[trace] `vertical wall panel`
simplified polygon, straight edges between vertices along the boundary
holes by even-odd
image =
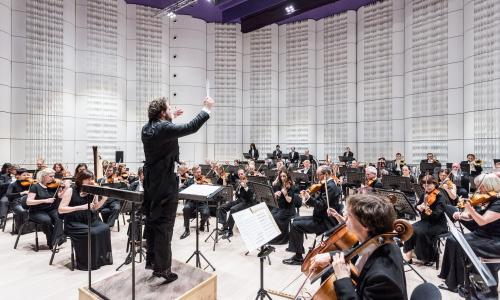
[[[0,135],[0,147],[3,151],[0,151],[0,161],[6,162],[11,161],[11,149],[12,145],[11,141],[14,129],[11,125],[12,108],[11,83],[12,71],[11,73],[12,57],[12,5],[11,0],[7,0],[0,3],[0,18],[4,21],[0,23],[0,41],[2,44],[2,48],[0,51],[0,66],[3,70],[0,76],[0,93],[2,96],[0,99],[0,125],[3,129]],[[20,159],[24,159],[24,157],[20,157]],[[16,161],[15,163],[21,163]]]
[[[63,96],[63,0],[46,0],[42,1],[28,0],[26,4],[26,103],[27,121],[26,125],[27,139],[31,140],[26,145],[25,161],[33,161],[39,157],[45,158],[48,165],[60,161],[62,154],[62,132],[63,120],[62,116]]]

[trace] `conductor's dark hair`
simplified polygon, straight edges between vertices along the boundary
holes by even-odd
[[[153,100],[149,103],[148,110],[148,118],[151,119],[160,119],[161,117],[161,112],[163,111],[167,111],[168,104],[168,100],[166,97],[162,97]]]
[[[75,174],[74,172],[75,178],[78,172],[78,169],[83,166],[83,168],[84,166],[87,171],[88,169],[88,168],[86,164],[87,163],[80,163],[80,165],[79,163],[75,169]]]
[[[75,184],[78,192],[80,192],[82,187],[82,181],[94,177],[93,174],[90,170],[86,169],[84,170],[83,170],[77,174],[76,175],[75,180]]]

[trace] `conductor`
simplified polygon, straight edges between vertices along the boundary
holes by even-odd
[[[179,149],[178,138],[197,132],[209,118],[210,111],[214,101],[209,97],[205,98],[203,109],[193,120],[186,124],[180,125],[173,124],[172,120],[183,113],[182,109],[171,110],[166,98],[162,97],[151,101],[148,108],[148,123],[142,128],[141,135],[145,155],[144,176],[144,201],[142,207],[146,217],[145,234],[147,241],[146,269],[153,269],[153,276],[165,278],[167,282],[171,282],[179,278],[176,274],[171,272],[172,256],[171,243],[178,202],[178,185],[176,176],[174,172],[176,162],[179,163]]]

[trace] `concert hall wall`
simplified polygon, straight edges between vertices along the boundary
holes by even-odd
[[[426,152],[434,152],[442,163],[464,160],[467,153],[475,153],[490,168],[493,158],[500,158],[500,123],[496,121],[500,104],[500,24],[497,20],[500,12],[500,2],[483,0],[385,0],[323,19],[269,26],[242,35],[239,24],[219,24],[181,15],[174,18],[153,19],[156,9],[127,4],[122,0],[0,0],[0,144],[0,161],[33,166],[35,158],[45,157],[49,166],[58,160],[73,170],[76,163],[92,161],[90,145],[99,145],[102,158],[112,160],[116,151],[124,151],[125,161],[133,170],[144,160],[139,130],[147,120],[146,107],[149,100],[161,96],[169,97],[171,106],[182,108],[185,113],[174,122],[186,123],[200,110],[207,91],[216,102],[209,122],[196,134],[180,139],[181,158],[191,164],[208,158],[218,160],[240,158],[252,142],[256,144],[262,158],[279,144],[286,154],[293,145],[301,154],[307,148],[320,159],[340,155],[348,145],[359,160],[375,162],[381,155],[391,159],[399,151],[410,164],[425,158]]]

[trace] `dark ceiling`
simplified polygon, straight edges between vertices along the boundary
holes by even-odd
[[[329,1],[321,0],[220,0],[218,4],[214,4],[211,0],[198,0],[198,2],[192,5],[179,10],[176,14],[181,15],[190,15],[196,18],[202,19],[208,22],[233,23],[242,23],[243,18],[242,31],[246,32],[243,27],[247,27],[247,32],[263,26],[245,26],[245,19],[254,19],[260,15],[265,16],[268,24],[277,23],[279,25],[292,22],[309,19],[319,20],[325,17],[350,10],[356,10],[360,7],[370,3],[376,2],[378,0],[333,0]],[[178,1],[179,0],[124,0],[130,4],[138,4],[162,9]],[[307,7],[308,11],[300,11],[287,15],[285,9],[280,9],[291,5],[298,7]]]

